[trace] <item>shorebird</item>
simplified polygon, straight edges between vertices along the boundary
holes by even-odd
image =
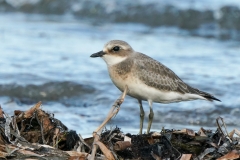
[[[211,101],[216,100],[216,101],[221,101],[208,93],[201,91],[188,85],[184,82],[171,70],[159,62],[148,56],[142,53],[134,51],[133,49],[127,42],[119,40],[112,40],[105,44],[103,50],[93,54],[89,57],[100,57],[106,62],[109,74],[112,81],[119,90],[123,92],[125,86],[129,88],[127,95],[128,95],[137,99],[140,107],[140,129],[139,134],[142,134],[143,123],[144,117],[144,111],[142,105],[142,100],[147,101],[149,105],[150,109],[148,126],[147,133],[149,133],[152,124],[154,113],[153,114],[152,104],[153,102],[162,103],[170,103],[183,101],[187,101],[199,99]]]

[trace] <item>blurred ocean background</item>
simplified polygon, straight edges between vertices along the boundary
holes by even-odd
[[[223,102],[194,101],[168,104],[152,104],[155,115],[152,130],[159,131],[162,127],[179,129],[190,128],[198,130],[202,126],[208,129],[216,130],[216,118],[219,116],[223,117],[229,129],[240,127],[240,0],[234,0],[145,0],[137,0],[133,1],[123,0],[31,0],[0,0],[0,104],[5,112],[12,116],[14,110],[26,110],[39,101],[43,101],[43,110],[52,113],[70,129],[75,130],[85,136],[91,135],[94,130],[105,118],[111,106],[121,93],[112,83],[108,75],[106,64],[102,59],[95,59],[88,57],[93,53],[100,51],[106,42],[113,39],[126,40],[135,50],[146,54],[166,65],[188,84],[199,89],[211,93]],[[139,127],[139,107],[136,99],[127,97],[116,117],[106,127],[120,127],[125,133],[129,132],[137,134]],[[148,104],[144,101],[145,117],[145,132],[147,124],[149,109]]]

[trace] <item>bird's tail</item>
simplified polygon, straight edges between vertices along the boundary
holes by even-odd
[[[199,91],[199,95],[205,98],[210,101],[217,100],[215,101],[220,101],[221,103],[221,100],[220,100],[208,93],[201,91]]]
[[[222,101],[218,99],[212,95],[206,92],[201,91],[195,88],[193,88],[189,86],[188,85],[188,89],[191,93],[200,95],[201,96],[207,100],[212,101],[214,100],[219,101],[221,102]]]

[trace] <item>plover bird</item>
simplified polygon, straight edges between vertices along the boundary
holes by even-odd
[[[188,85],[184,82],[171,70],[159,62],[144,54],[134,51],[133,49],[127,42],[119,40],[112,40],[104,45],[103,50],[93,54],[89,57],[100,57],[106,62],[108,69],[109,74],[112,81],[119,90],[123,92],[125,86],[129,88],[127,95],[128,95],[137,99],[139,103],[140,109],[140,130],[139,134],[142,134],[143,123],[144,117],[144,111],[142,105],[142,100],[147,101],[150,107],[149,120],[148,124],[147,133],[149,133],[154,115],[152,107],[152,102],[163,103],[170,103],[174,102],[187,101],[199,99],[211,101],[216,100],[216,101],[221,101],[210,94],[199,90]]]

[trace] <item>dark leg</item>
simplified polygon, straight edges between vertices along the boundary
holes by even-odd
[[[142,101],[140,100],[138,100],[140,108],[140,128],[139,135],[143,134],[142,133],[143,124],[144,116],[145,115],[144,110],[142,105]]]
[[[148,100],[149,106],[150,108],[149,119],[147,131],[147,135],[150,131],[151,127],[154,115],[152,107],[152,101]]]

